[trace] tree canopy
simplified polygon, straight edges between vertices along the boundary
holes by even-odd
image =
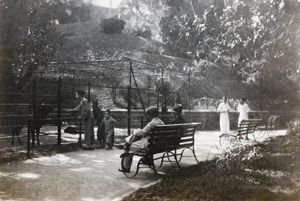
[[[184,66],[181,70],[189,70],[194,77],[209,77],[217,71],[227,71],[241,81],[257,86],[260,90],[256,97],[262,102],[262,106],[271,105],[276,109],[280,107],[294,107],[298,102],[300,93],[299,42],[299,0],[209,0],[205,1],[189,0],[143,0],[139,1],[123,0],[120,9],[122,15],[134,16],[136,25],[140,26],[159,27],[162,40],[172,48],[175,55],[193,60],[194,66]],[[56,52],[59,45],[63,43],[62,37],[56,30],[56,23],[66,23],[90,20],[89,0],[80,0],[76,1],[68,0],[51,1],[47,0],[0,0],[0,80],[7,86],[21,85],[33,72],[37,65],[47,65]],[[220,74],[218,81],[229,79],[228,74]]]
[[[293,106],[298,101],[299,85],[299,7],[299,2],[296,0],[286,1],[279,0],[251,1],[242,0],[234,1],[214,1],[211,6],[203,10],[196,7],[189,7],[187,1],[177,1],[165,0],[166,8],[164,11],[165,15],[161,19],[160,24],[163,41],[168,44],[180,55],[194,59],[198,62],[203,60],[215,63],[221,67],[226,68],[233,69],[242,80],[260,86],[261,92],[257,98],[262,100],[266,104],[268,99],[277,99],[281,103],[286,103],[288,99]],[[199,71],[201,76],[205,76],[203,66],[199,65],[193,71]],[[277,103],[277,107],[282,106]]]
[[[63,37],[56,29],[56,24],[61,22],[63,23],[90,20],[90,12],[85,0],[76,1],[64,0],[57,1],[39,0],[0,0],[0,66],[2,86],[7,86],[4,89],[22,85],[32,74],[35,68],[39,65],[47,65],[51,59],[57,52],[57,47],[63,43]]]

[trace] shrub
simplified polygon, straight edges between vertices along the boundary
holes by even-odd
[[[100,25],[104,33],[108,34],[121,33],[123,29],[124,30],[126,22],[122,20],[112,17],[113,18],[102,19]]]
[[[291,121],[288,126],[287,133],[289,135],[299,135],[300,133],[300,120],[298,119],[294,119],[296,120]]]
[[[133,31],[133,34],[140,37],[147,39],[151,39],[152,35],[152,33],[149,27],[147,27],[142,29],[138,29],[135,31]]]

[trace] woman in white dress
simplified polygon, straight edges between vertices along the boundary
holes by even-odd
[[[250,111],[250,109],[248,105],[247,98],[245,97],[244,96],[241,100],[241,101],[238,106],[239,117],[238,120],[238,126],[239,126],[242,120],[247,120],[249,119],[248,114]]]
[[[228,134],[230,131],[230,127],[229,114],[230,108],[228,104],[227,103],[227,98],[225,97],[223,97],[223,102],[219,105],[217,110],[220,114],[220,128],[221,134]]]

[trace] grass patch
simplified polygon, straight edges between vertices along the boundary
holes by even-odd
[[[300,184],[300,166],[299,159],[300,141],[299,136],[285,136],[271,139],[270,141],[258,145],[242,147],[232,150],[213,160],[201,162],[199,164],[187,167],[181,171],[177,169],[171,170],[163,177],[161,182],[155,185],[145,189],[141,189],[123,199],[124,201],[131,200],[223,200],[271,200],[275,201],[284,200],[300,200],[300,192],[299,188]]]

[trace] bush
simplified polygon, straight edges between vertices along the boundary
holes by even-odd
[[[289,135],[299,135],[300,133],[300,120],[298,119],[294,119],[296,120],[291,121],[288,126],[287,133]]]
[[[152,35],[152,34],[151,30],[147,27],[148,28],[140,29],[139,29],[135,31],[133,31],[133,34],[140,37],[147,39],[151,39]]]
[[[100,25],[104,33],[108,34],[121,33],[123,29],[124,30],[126,22],[122,20],[112,17],[113,18],[102,19]]]

